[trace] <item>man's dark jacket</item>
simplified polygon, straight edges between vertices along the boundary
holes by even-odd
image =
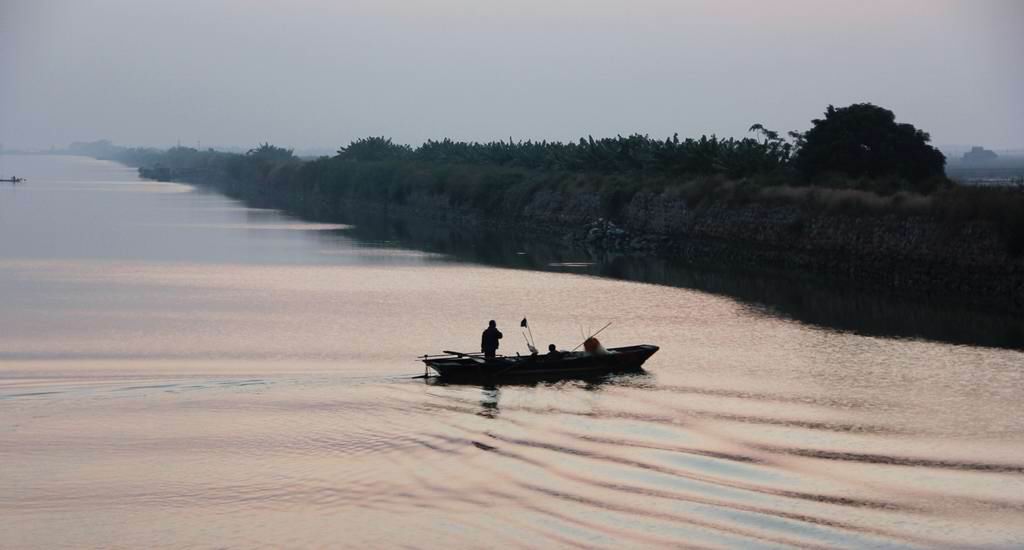
[[[503,335],[496,327],[489,327],[483,331],[481,341],[481,351],[486,352],[490,351],[492,352],[498,349],[499,345],[499,339],[501,339]]]

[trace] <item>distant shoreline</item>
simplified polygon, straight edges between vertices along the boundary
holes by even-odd
[[[843,204],[866,197],[842,192],[834,204],[812,196],[803,198],[763,196],[745,200],[715,195],[713,190],[699,200],[673,189],[640,189],[629,195],[609,198],[607,192],[582,185],[575,188],[527,174],[487,202],[459,193],[459,186],[488,185],[468,174],[460,178],[460,169],[479,174],[479,167],[443,166],[448,185],[439,186],[430,169],[394,162],[335,162],[323,159],[311,162],[297,161],[272,167],[264,175],[232,176],[230,172],[194,172],[167,178],[215,187],[231,196],[321,221],[337,221],[349,208],[376,209],[383,214],[409,216],[470,227],[504,224],[605,252],[679,258],[701,264],[730,265],[747,269],[773,269],[808,274],[875,292],[993,311],[1024,312],[1024,258],[1011,253],[1015,245],[996,221],[982,219],[938,220],[916,212],[872,211],[870,204]],[[329,186],[314,176],[332,168],[337,184]],[[508,173],[500,170],[487,176],[498,181]]]
[[[289,151],[267,145],[243,155],[181,148],[164,151],[122,149],[110,155],[93,155],[137,167],[142,177],[211,186],[233,197],[320,221],[337,221],[353,208],[377,210],[383,215],[409,216],[468,228],[501,225],[605,253],[658,256],[709,265],[778,270],[818,277],[868,291],[989,311],[1024,312],[1024,191],[1010,187],[951,186],[926,196],[904,191],[885,195],[865,190],[787,185],[784,180],[718,176],[672,177],[655,174],[569,172],[437,161],[395,160],[355,160],[339,157],[299,160]]]

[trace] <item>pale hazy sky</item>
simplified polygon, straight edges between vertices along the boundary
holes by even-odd
[[[0,0],[0,141],[8,148],[61,146],[71,141],[108,138],[120,144],[167,145],[175,143],[248,146],[263,141],[294,147],[337,147],[356,137],[382,134],[413,145],[433,136],[466,139],[569,139],[630,133],[741,136],[754,121],[779,130],[803,129],[829,105],[868,101],[893,109],[899,119],[931,132],[935,144],[982,144],[997,148],[1024,147],[1024,0],[737,0],[733,1],[603,0],[264,1],[246,0]]]

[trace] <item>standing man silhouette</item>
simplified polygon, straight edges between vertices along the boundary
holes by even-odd
[[[496,327],[496,322],[491,320],[487,329],[483,331],[481,339],[481,351],[483,352],[486,359],[494,359],[496,351],[499,346],[499,341],[503,335]]]

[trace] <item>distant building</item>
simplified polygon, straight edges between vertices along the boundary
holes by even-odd
[[[973,163],[978,163],[992,161],[999,157],[995,152],[979,146],[974,146],[970,151],[963,154],[962,159],[964,162]]]

